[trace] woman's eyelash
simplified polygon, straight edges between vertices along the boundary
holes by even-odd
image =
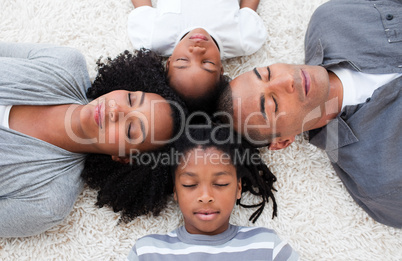
[[[132,106],[131,98],[131,94],[129,91],[128,96],[129,105]]]
[[[131,130],[131,122],[128,126],[127,136],[130,140],[131,138],[130,132]]]

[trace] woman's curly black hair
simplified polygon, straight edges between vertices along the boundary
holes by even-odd
[[[138,216],[151,212],[156,216],[165,207],[168,195],[172,193],[172,186],[169,168],[152,162],[147,165],[139,165],[135,163],[125,164],[113,161],[110,155],[94,154],[88,154],[82,176],[89,187],[98,190],[97,203],[98,207],[109,206],[116,212],[121,212],[122,221],[127,222]],[[105,62],[101,62],[101,57],[97,62],[98,73],[92,85],[87,92],[87,97],[93,99],[115,90],[141,91],[158,94],[170,102],[174,127],[173,136],[177,134],[181,127],[187,112],[186,106],[176,93],[167,85],[166,73],[161,58],[151,51],[146,49],[142,49],[133,53],[126,50],[114,59],[107,58]],[[148,152],[147,155],[158,155],[169,149],[169,144],[157,150]]]
[[[230,156],[231,161],[236,168],[237,174],[237,178],[242,179],[242,193],[247,192],[262,198],[260,203],[253,205],[247,205],[240,203],[241,199],[237,200],[237,204],[246,208],[259,208],[251,215],[250,220],[254,223],[262,213],[266,203],[271,199],[273,203],[273,210],[272,219],[277,215],[277,206],[273,192],[276,191],[272,184],[276,181],[276,178],[263,161],[260,156],[260,152],[245,139],[235,133],[231,127],[223,125],[217,125],[207,121],[207,125],[193,125],[193,128],[187,126],[186,130],[174,144],[174,153],[178,155],[183,155],[195,148],[207,149],[213,147]],[[179,162],[175,162],[172,167],[172,178],[174,181],[174,174]]]

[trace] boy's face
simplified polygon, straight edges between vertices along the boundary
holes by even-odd
[[[211,91],[219,80],[223,70],[218,47],[210,35],[203,28],[198,28],[189,32],[176,46],[172,54],[169,58],[166,64],[170,86],[176,90],[181,96],[191,98],[203,97],[207,92]]]
[[[209,148],[205,150],[200,148],[196,148],[187,153],[175,172],[175,181],[174,198],[178,203],[184,218],[185,226],[186,230],[192,234],[214,235],[222,233],[228,228],[230,216],[237,199],[241,198],[241,179],[237,180],[236,169],[230,161],[229,156],[214,148]]]

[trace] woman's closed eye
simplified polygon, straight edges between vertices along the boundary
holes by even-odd
[[[131,135],[132,123],[129,123],[128,126],[127,135],[128,139],[131,139]]]
[[[127,123],[127,128],[126,132],[127,134],[127,138],[132,141],[130,142],[140,143],[144,142],[145,138],[146,138],[145,127],[142,121],[138,119],[130,119],[128,125]]]

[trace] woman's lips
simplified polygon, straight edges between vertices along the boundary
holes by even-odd
[[[102,129],[102,107],[103,103],[99,103],[95,108],[94,113],[94,117],[95,121],[100,128]]]
[[[188,39],[193,39],[197,40],[197,39],[205,41],[208,41],[208,38],[204,35],[200,33],[197,33],[193,35]]]
[[[306,71],[302,70],[300,71],[302,71],[303,81],[303,87],[305,91],[305,96],[307,96],[310,89],[310,85],[311,79],[310,81],[310,76]]]

